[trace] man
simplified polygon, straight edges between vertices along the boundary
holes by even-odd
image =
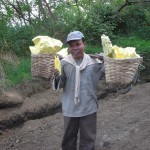
[[[77,150],[77,136],[79,131],[80,137],[79,150],[94,150],[95,145],[96,133],[96,113],[98,108],[97,97],[96,93],[99,81],[103,75],[103,65],[100,60],[95,58],[91,58],[89,55],[85,54],[84,50],[86,46],[84,35],[79,31],[74,31],[69,34],[66,41],[68,45],[68,47],[70,54],[65,58],[61,60],[61,64],[62,70],[61,77],[56,69],[54,73],[53,87],[56,89],[63,88],[62,103],[62,107],[64,118],[64,135],[62,143],[62,150]]]

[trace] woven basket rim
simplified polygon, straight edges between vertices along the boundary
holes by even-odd
[[[117,59],[105,56],[104,59],[119,60],[119,61],[122,60],[130,60],[143,59],[143,57],[139,56],[141,57],[133,58],[129,58]]]
[[[31,52],[31,56],[35,56],[42,55],[57,55],[54,53],[52,54],[48,53],[36,54],[32,54]]]

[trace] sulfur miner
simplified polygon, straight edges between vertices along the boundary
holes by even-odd
[[[70,53],[68,56],[61,60],[61,77],[58,70],[55,70],[54,75],[53,84],[52,88],[56,90],[63,87],[62,103],[62,107],[64,118],[64,135],[61,146],[62,150],[77,150],[77,136],[80,131],[80,139],[79,150],[94,150],[94,148],[96,137],[96,124],[98,105],[96,92],[98,87],[98,84],[103,75],[104,75],[103,64],[100,60],[96,58],[92,58],[84,52],[85,47],[86,45],[84,35],[79,31],[72,31],[67,37],[66,43],[68,44],[68,48]]]

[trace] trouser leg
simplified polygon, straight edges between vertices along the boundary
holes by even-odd
[[[83,117],[80,118],[79,127],[80,125],[80,141],[79,150],[94,150],[95,148],[96,132],[96,113]]]
[[[79,118],[73,117],[64,117],[64,135],[62,143],[62,150],[76,150],[77,148],[77,137],[79,126]]]

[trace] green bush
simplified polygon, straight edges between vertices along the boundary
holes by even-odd
[[[4,70],[6,75],[5,78],[6,78],[7,84],[12,85],[14,85],[24,80],[27,80],[31,78],[31,63],[29,58],[22,58],[19,64],[20,65],[16,65],[8,64],[8,63],[4,65]]]
[[[150,33],[149,35],[150,29],[150,8],[143,4],[144,5],[136,4],[138,5],[127,6],[124,10],[119,13],[121,14],[119,14],[125,25],[126,34],[130,34],[132,33],[136,34],[144,39],[150,39]]]
[[[112,11],[110,7],[106,5],[100,5],[102,4],[97,5],[95,4],[88,13],[85,19],[82,19],[82,21],[79,21],[79,29],[80,29],[86,34],[84,35],[88,38],[86,40],[91,43],[95,44],[99,44],[100,46],[101,35],[104,34],[109,35],[107,36],[113,37],[113,31],[116,26],[116,24],[114,20],[109,15],[110,12]]]

